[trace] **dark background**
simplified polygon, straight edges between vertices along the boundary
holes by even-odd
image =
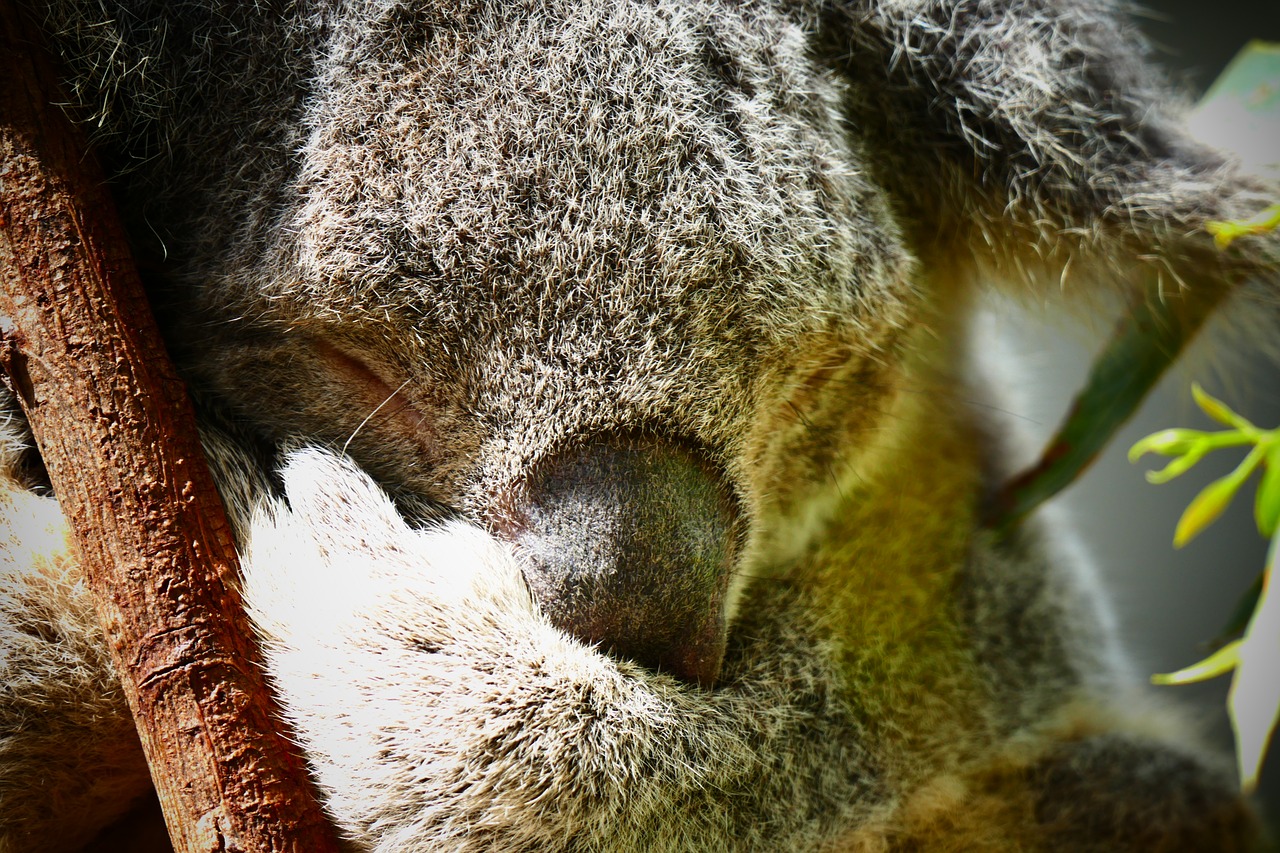
[[[1146,484],[1142,472],[1153,464],[1129,465],[1125,450],[1141,436],[1172,425],[1214,429],[1191,402],[1189,386],[1193,379],[1262,427],[1280,425],[1280,361],[1266,360],[1247,348],[1244,356],[1219,356],[1222,340],[1240,336],[1219,330],[1217,348],[1211,338],[1171,375],[1093,469],[1059,501],[1077,524],[1095,559],[1101,581],[1112,593],[1121,634],[1140,674],[1176,670],[1203,658],[1235,608],[1238,598],[1265,563],[1266,546],[1252,521],[1252,483],[1224,518],[1177,552],[1171,546],[1173,528],[1183,508],[1204,485],[1233,468],[1244,454],[1221,450],[1222,459],[1209,458],[1183,477],[1161,486]],[[1141,23],[1159,48],[1157,56],[1194,95],[1202,92],[1249,39],[1280,41],[1280,0],[1148,0]],[[1090,359],[1110,320],[1045,344],[1049,333],[1039,326],[1010,328],[1023,369],[1026,399],[1013,414],[1025,419],[1040,440],[1047,439],[1081,384]],[[1224,709],[1228,679],[1201,685],[1157,688],[1190,704],[1192,712],[1224,747],[1231,742]],[[1263,771],[1258,801],[1272,827],[1280,831],[1280,736]],[[1280,352],[1280,326],[1257,344]],[[1003,329],[1023,322],[1000,320]]]
[[[1280,40],[1280,4],[1274,0],[1146,0],[1140,21],[1160,52],[1159,57],[1169,67],[1188,74],[1191,83],[1204,89],[1243,45],[1250,39]]]

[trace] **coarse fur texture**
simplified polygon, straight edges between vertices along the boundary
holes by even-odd
[[[1121,10],[1098,0],[366,0],[56,0],[31,6],[67,67],[68,87],[106,162],[170,344],[203,412],[205,437],[244,554],[244,590],[275,686],[331,815],[354,851],[1253,850],[1257,827],[1226,769],[1173,715],[1135,694],[1086,564],[1034,520],[1004,540],[981,528],[983,501],[1008,473],[1007,438],[982,403],[1000,399],[975,363],[971,318],[982,287],[1142,298],[1136,283],[1155,278],[1169,300],[1206,281],[1234,281],[1270,306],[1278,270],[1275,241],[1252,240],[1223,255],[1203,231],[1207,220],[1250,216],[1274,193],[1184,134],[1178,109]],[[0,852],[76,850],[146,793],[145,769],[52,500],[30,483],[37,468],[17,420],[5,425],[0,606]]]

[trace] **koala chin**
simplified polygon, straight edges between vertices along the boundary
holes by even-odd
[[[975,307],[993,287],[1091,306],[1142,299],[1142,282],[1162,281],[1166,300],[1216,281],[1274,306],[1280,254],[1273,236],[1217,251],[1204,223],[1256,214],[1276,193],[1182,130],[1180,102],[1149,63],[1131,23],[1105,0],[296,0],[289,2],[57,0],[26,4],[65,66],[67,87],[106,165],[168,341],[200,410],[206,445],[240,541],[244,592],[271,680],[330,817],[357,851],[1248,851],[1260,844],[1258,825],[1222,757],[1202,749],[1175,711],[1140,693],[1074,539],[1060,519],[1033,518],[1008,537],[989,533],[980,516],[1013,465],[987,335],[974,333]],[[52,498],[21,483],[36,466],[16,414],[5,435],[0,567],[0,852],[80,850],[148,795],[147,770]]]

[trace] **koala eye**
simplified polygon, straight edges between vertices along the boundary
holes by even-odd
[[[739,508],[723,475],[701,457],[676,443],[654,438],[604,438],[542,461],[511,509],[507,534],[526,558],[526,580],[543,613],[558,627],[611,653],[708,688],[718,677],[726,646],[725,604],[742,530]]]

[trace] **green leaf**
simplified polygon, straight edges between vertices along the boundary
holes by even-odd
[[[1247,431],[1256,429],[1251,423],[1238,415],[1222,402],[1208,394],[1198,383],[1192,383],[1192,393],[1196,402],[1207,415],[1222,424]]]
[[[1235,470],[1205,487],[1190,503],[1177,523],[1174,536],[1174,546],[1180,548],[1201,532],[1221,515],[1240,488],[1263,459],[1263,445],[1254,448]]]
[[[1206,230],[1214,237],[1215,245],[1220,249],[1228,248],[1236,239],[1247,236],[1258,236],[1277,229],[1280,224],[1280,202],[1270,206],[1253,217],[1245,220],[1211,221],[1206,223]]]
[[[1148,482],[1154,484],[1162,484],[1169,481],[1186,472],[1201,460],[1207,451],[1207,447],[1200,447],[1173,460],[1164,468],[1159,471],[1147,471],[1145,477]]]
[[[1228,710],[1236,736],[1237,758],[1242,788],[1248,793],[1256,787],[1259,771],[1280,714],[1280,666],[1275,665],[1280,658],[1280,595],[1275,595],[1270,582],[1274,576],[1280,551],[1280,538],[1272,538],[1262,593],[1256,610],[1238,650],[1239,661],[1228,699]]]
[[[1174,540],[1174,547],[1181,548],[1206,528],[1222,514],[1239,488],[1239,484],[1232,475],[1228,475],[1206,486],[1191,502],[1181,516],[1175,529]]]
[[[1239,652],[1242,641],[1236,640],[1223,647],[1208,657],[1187,667],[1172,673],[1152,675],[1152,683],[1159,685],[1181,685],[1205,681],[1230,672],[1239,664]]]
[[[993,499],[984,518],[984,525],[1005,535],[1025,517],[1076,479],[1096,458],[1111,437],[1131,415],[1164,372],[1230,289],[1210,274],[1193,274],[1178,299],[1163,299],[1159,276],[1147,273],[1146,298],[1136,303],[1119,323],[1109,343],[1094,362],[1084,389],[1077,395],[1066,418],[1036,464],[1008,480]]]
[[[1256,494],[1255,505],[1255,520],[1261,535],[1269,539],[1275,535],[1280,518],[1280,443],[1274,443],[1266,454],[1264,471]]]
[[[1155,453],[1166,456],[1175,456],[1184,454],[1194,449],[1209,433],[1197,430],[1175,428],[1162,430],[1142,438],[1129,449],[1128,456],[1129,463],[1133,463],[1147,453]]]
[[[1242,637],[1256,609],[1262,592],[1264,572],[1260,571],[1251,583],[1249,587],[1239,598],[1226,625],[1225,625],[1215,644],[1220,644]]]

